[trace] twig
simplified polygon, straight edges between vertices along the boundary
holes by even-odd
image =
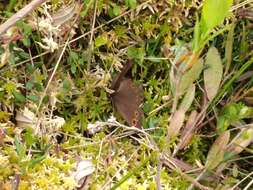
[[[253,180],[251,180],[243,190],[248,190],[251,186],[253,184]]]
[[[149,117],[150,116],[155,113],[156,113],[162,109],[170,104],[171,104],[171,100],[169,100],[169,101],[161,105],[148,113]]]
[[[233,6],[230,10],[231,12],[244,6],[248,4],[253,2],[253,0],[247,0],[243,2]]]
[[[0,26],[0,35],[2,35],[4,33],[12,26],[18,21],[25,17],[25,16],[31,12],[43,3],[47,1],[48,0],[34,0],[31,2],[23,8],[16,13],[5,22],[1,25]]]
[[[95,26],[96,20],[96,16],[97,10],[96,12],[97,6],[97,0],[95,0],[94,3],[94,11],[92,25],[90,33],[91,35],[90,34],[89,49],[88,62],[87,66],[87,70],[90,71],[91,61],[92,54],[91,56],[93,49],[93,39]]]
[[[192,183],[188,188],[187,190],[191,190],[195,187],[193,186],[196,186],[197,182],[202,178],[206,171],[207,170],[203,170],[199,175],[193,182],[192,180]]]
[[[14,190],[18,190],[19,189],[20,179],[20,174],[15,174],[15,177],[13,181],[13,185],[12,189]]]
[[[157,190],[162,190],[161,185],[161,178],[160,180],[161,176],[162,162],[161,163],[160,155],[158,155],[157,158],[158,163],[157,164],[157,171],[156,180],[156,184]]]
[[[236,184],[230,189],[233,190],[237,187],[248,178],[253,175],[253,172],[250,173]]]
[[[125,170],[124,169],[127,165],[128,164],[129,164],[131,160],[138,152],[140,148],[140,147],[136,149],[133,153],[123,165],[119,168],[118,167],[118,172],[121,171]],[[102,189],[106,189],[107,186],[112,183],[112,179],[113,180],[116,178],[117,174],[116,172],[114,175],[115,176],[113,176],[108,180],[107,180],[105,184],[104,184]]]
[[[178,168],[174,162],[168,158],[166,157],[168,156],[164,156],[162,162],[163,160],[163,164],[167,167],[177,172],[178,173],[187,180],[193,184],[194,184],[195,187],[197,187],[202,190],[212,190],[212,188],[208,187],[205,186],[201,184],[193,178],[190,176],[186,174],[182,171],[180,170],[182,169]]]
[[[50,77],[46,86],[46,88],[45,88],[41,98],[40,99],[36,112],[36,115],[38,115],[40,107],[41,107],[44,97],[45,97],[51,82],[52,82],[53,78],[60,63],[60,61],[61,61],[64,54],[67,46],[68,44],[69,39],[68,39],[63,48],[55,66],[53,72]],[[35,134],[37,134],[39,126],[38,123],[37,123],[35,131]]]
[[[101,156],[103,145],[103,144],[106,139],[102,139],[100,143],[99,148],[98,157],[97,155],[96,160],[100,160],[99,159]],[[96,167],[97,168],[95,174],[97,180],[99,166],[99,162],[97,162]]]

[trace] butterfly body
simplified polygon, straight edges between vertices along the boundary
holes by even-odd
[[[134,126],[140,128],[141,128],[141,123],[143,115],[143,112],[141,107],[143,100],[143,91],[142,87],[135,84],[132,80],[133,79],[127,78],[125,77],[128,71],[131,67],[132,66],[132,62],[128,62],[124,67],[121,72],[115,78],[112,83],[112,88],[115,92],[110,95],[113,103],[113,105],[116,109],[122,116],[130,126]]]

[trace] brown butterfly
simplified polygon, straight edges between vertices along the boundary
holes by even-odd
[[[143,115],[143,111],[142,110],[141,105],[143,101],[143,89],[142,87],[135,84],[134,83],[131,79],[126,77],[126,75],[132,66],[132,62],[130,59],[124,66],[122,70],[114,79],[111,87],[115,92],[110,95],[111,96],[112,102],[117,111],[119,112],[129,125],[141,128],[141,123]]]

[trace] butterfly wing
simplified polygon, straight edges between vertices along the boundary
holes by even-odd
[[[124,66],[120,73],[113,79],[112,83],[111,88],[116,91],[119,87],[122,80],[124,80],[125,76],[132,66],[133,65],[133,61],[131,60],[129,60]]]
[[[139,86],[135,85],[131,79],[128,79],[124,78],[121,82],[117,91],[112,95],[112,99],[113,103],[117,110],[127,122],[129,125],[141,128],[141,121],[143,116],[143,112],[141,108],[141,105],[143,101],[143,90],[141,86]]]

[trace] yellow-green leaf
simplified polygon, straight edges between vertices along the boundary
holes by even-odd
[[[215,141],[212,146],[209,152],[207,158],[206,163],[205,165],[207,170],[211,170],[215,168],[223,161],[224,157],[225,149],[229,141],[230,136],[230,132],[228,131],[226,131],[220,135]]]
[[[202,15],[201,22],[203,27],[202,32],[205,33],[210,30],[211,30],[218,25],[222,23],[227,15],[228,15],[229,9],[231,6],[233,2],[233,0],[205,0],[203,4]]]
[[[95,40],[95,46],[98,47],[102,46],[107,44],[108,40],[108,38],[106,34],[102,34],[104,35],[98,36]]]
[[[185,110],[185,112],[189,109],[192,103],[195,96],[195,84],[192,84],[188,89],[180,105],[179,109]]]
[[[194,81],[198,79],[203,69],[203,59],[199,59],[198,62],[193,65],[190,70],[189,70],[182,76],[179,86],[179,95],[181,95],[185,93],[185,92],[189,87],[191,85],[195,82]]]
[[[221,59],[218,51],[215,47],[211,47],[208,52],[206,57],[205,64],[207,68],[207,69],[204,70],[204,80],[205,88],[207,95],[207,96],[210,101],[214,98],[218,91],[222,77],[223,71],[223,67]]]

